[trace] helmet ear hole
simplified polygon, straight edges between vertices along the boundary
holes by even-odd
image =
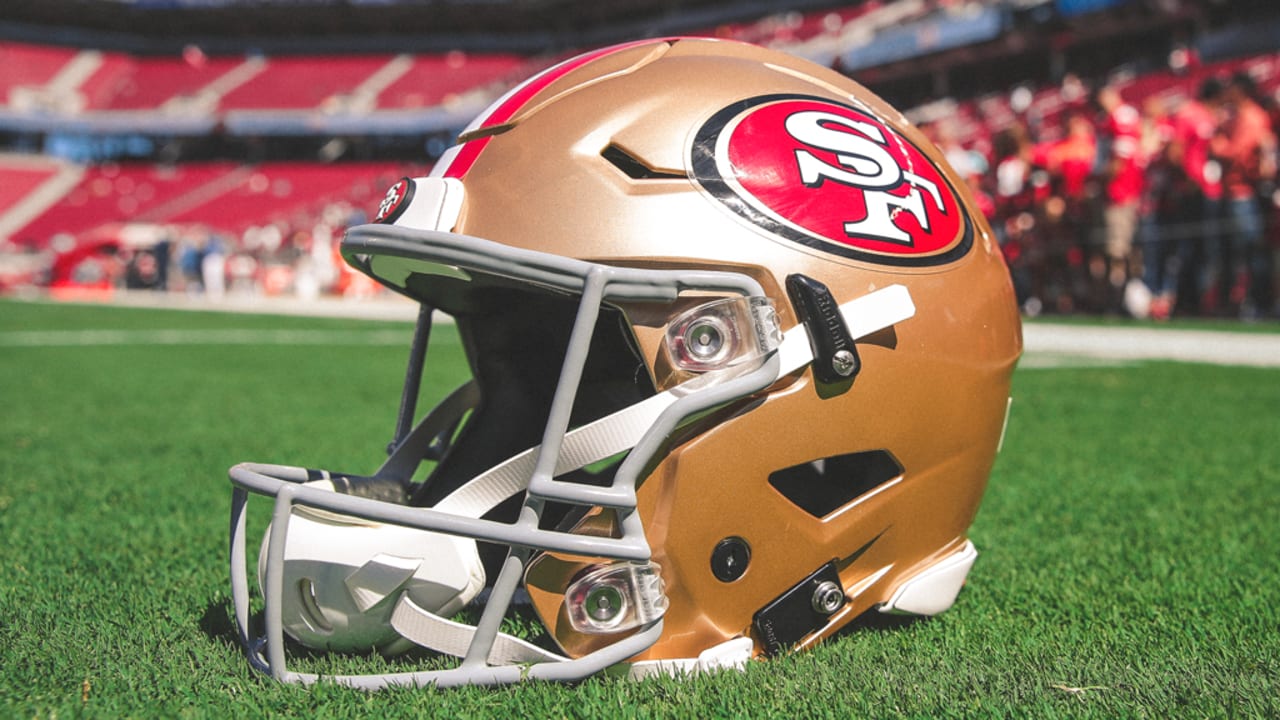
[[[822,518],[861,497],[903,476],[904,470],[900,462],[887,450],[874,450],[829,457],[775,471],[769,475],[768,483],[788,500],[816,518]]]
[[[333,626],[327,619],[317,600],[314,582],[311,578],[304,577],[299,580],[297,584],[299,599],[300,614],[304,622],[315,632],[325,634],[333,633]]]

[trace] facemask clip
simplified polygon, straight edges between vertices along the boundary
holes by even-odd
[[[658,566],[651,562],[616,562],[594,567],[570,585],[565,594],[568,619],[576,631],[592,634],[617,633],[642,626],[662,617],[669,605]]]
[[[852,336],[839,307],[831,292],[823,283],[802,274],[792,274],[786,278],[786,288],[799,317],[806,328],[814,358],[812,365],[814,377],[820,382],[828,384],[845,382],[854,378],[861,368],[861,362]]]
[[[753,296],[721,299],[706,303],[687,311],[676,318],[669,326],[666,335],[666,348],[672,364],[679,369],[691,372],[705,372],[718,370],[760,358],[775,349],[781,342],[781,334],[775,309],[769,298]]]

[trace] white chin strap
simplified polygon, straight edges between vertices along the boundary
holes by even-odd
[[[564,437],[555,474],[569,472],[632,449],[666,409],[692,391],[690,383],[705,384],[704,376],[665,391],[584,426],[571,430]],[[525,490],[534,469],[540,446],[535,446],[497,465],[459,487],[435,506],[436,510],[470,518],[480,518],[503,501]],[[391,615],[391,626],[407,640],[436,652],[464,658],[477,628],[452,621],[413,602],[407,593],[402,594]],[[915,308],[906,286],[891,285],[839,306],[853,339],[858,339],[890,327],[915,315]],[[752,647],[749,638],[736,638],[704,652],[699,658],[632,664],[632,675],[647,675],[656,672],[686,672],[738,665],[750,658]],[[493,664],[517,664],[568,660],[513,636],[498,633],[488,660]],[[780,377],[799,370],[814,360],[805,326],[799,325],[786,332],[779,347]],[[347,580],[351,592],[357,595],[363,592],[355,575]],[[387,587],[368,588],[379,596],[387,595]]]
[[[633,448],[663,412],[677,400],[691,392],[689,384],[704,384],[703,376],[667,390],[598,420],[568,432],[563,439],[556,475],[576,470]],[[458,488],[435,506],[436,510],[472,518],[479,518],[508,498],[524,490],[532,473],[541,446],[535,446],[518,454],[480,474]],[[888,328],[915,315],[915,307],[906,286],[892,285],[853,300],[839,307],[854,340]],[[798,325],[785,333],[778,350],[780,362],[779,378],[802,368],[812,362],[813,356],[805,327]]]

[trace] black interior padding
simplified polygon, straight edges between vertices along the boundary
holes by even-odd
[[[504,460],[541,443],[579,305],[580,297],[486,276],[473,277],[468,283],[412,276],[406,284],[418,296],[443,311],[454,316],[481,399],[444,457],[411,498],[411,505],[432,506],[467,481]],[[605,305],[598,318],[572,412],[570,428],[583,425],[641,401],[656,393],[624,315],[619,309]],[[557,479],[599,485],[611,483],[613,472],[575,471]],[[521,500],[519,495],[488,514],[487,518],[511,521],[517,515]],[[552,528],[561,522],[568,507],[547,507],[541,525]]]

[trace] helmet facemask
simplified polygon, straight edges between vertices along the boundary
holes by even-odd
[[[422,305],[388,459],[366,477],[255,463],[232,468],[232,581],[238,627],[253,666],[281,680],[312,683],[320,676],[286,669],[286,638],[316,649],[395,652],[414,644],[443,656],[412,672],[324,677],[363,689],[395,684],[500,684],[530,678],[576,680],[621,663],[634,675],[717,668],[813,646],[868,611],[934,614],[952,603],[975,557],[968,536],[1008,412],[1009,377],[1021,346],[1016,304],[996,242],[938,152],[902,116],[839,74],[762,48],[701,40],[646,41],[587,53],[530,78],[477,117],[427,178],[401,180],[388,193],[375,224],[351,228],[342,246],[348,264]],[[434,313],[453,316],[473,376],[420,418],[415,408]],[[251,634],[244,509],[250,493],[275,497],[271,525],[259,553],[265,629]],[[514,637],[501,630],[526,595],[546,637]]]
[[[402,401],[402,423],[387,462],[367,479],[297,468],[243,464],[233,469],[233,584],[240,630],[258,666],[281,679],[308,681],[314,677],[284,670],[283,635],[320,649],[400,651],[406,634],[431,649],[464,656],[458,668],[391,675],[334,678],[361,687],[398,683],[493,683],[532,677],[583,677],[639,653],[659,636],[666,601],[635,506],[637,484],[683,421],[763,390],[779,378],[777,318],[757,281],[743,274],[612,267],[519,250],[465,236],[380,225],[355,228],[343,244],[350,263],[424,304],[414,346],[425,345],[434,308],[454,316],[475,377],[411,428],[403,420],[412,414],[422,362],[415,349]],[[578,632],[608,636],[607,645],[573,660],[496,633],[531,562],[548,550],[594,561],[559,590]],[[658,393],[621,308],[630,303],[667,303],[676,309],[669,350],[691,379]],[[248,491],[276,497],[272,523],[261,550],[259,574],[266,600],[266,639],[249,639],[247,576],[244,569],[244,510]],[[472,601],[487,576],[492,587],[477,627],[461,629],[444,617]],[[363,623],[365,612],[396,631],[384,635],[365,630],[348,639],[341,632]],[[612,517],[609,533],[573,532],[590,516]],[[335,549],[369,546],[366,564],[335,560]],[[422,482],[413,481],[421,462],[435,458],[436,465]],[[406,504],[387,502],[389,485],[401,487]],[[690,292],[706,296],[700,311],[686,309]],[[444,578],[436,578],[428,566],[446,557]],[[296,552],[291,524],[311,547]],[[346,593],[352,599],[326,603],[324,597]],[[489,663],[495,659],[535,665]],[[359,533],[379,540],[352,540]]]

